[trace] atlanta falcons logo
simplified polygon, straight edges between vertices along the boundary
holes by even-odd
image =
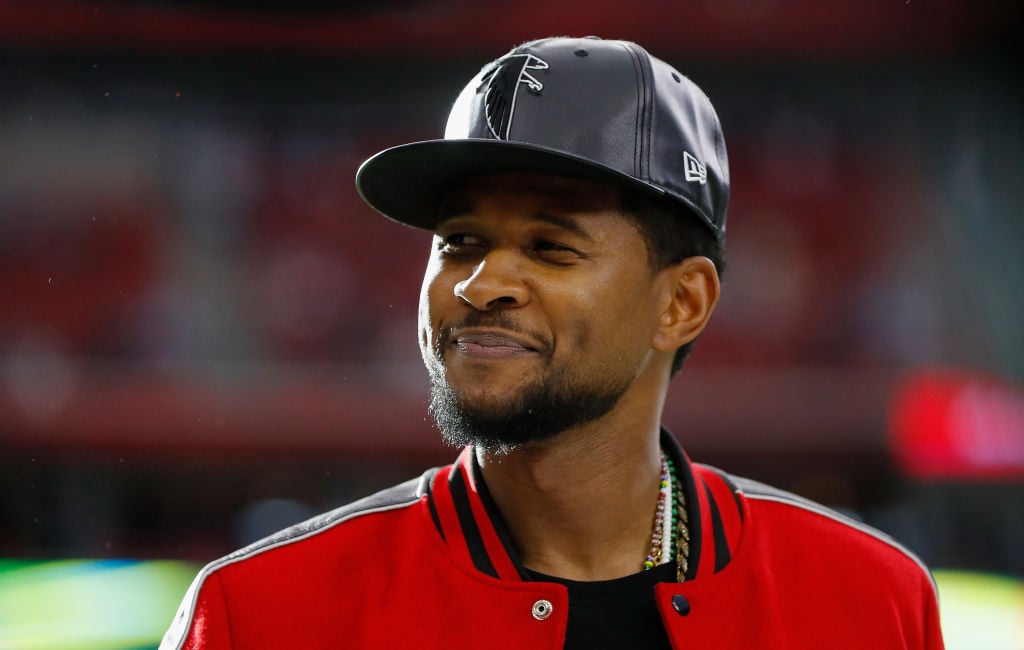
[[[486,120],[493,136],[500,140],[508,140],[519,87],[524,86],[530,92],[537,95],[542,93],[544,86],[531,72],[549,69],[548,63],[531,54],[515,54],[503,58],[495,63],[494,67],[482,77],[481,88],[486,87],[484,99]]]

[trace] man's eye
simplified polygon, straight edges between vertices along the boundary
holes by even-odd
[[[534,251],[546,259],[554,261],[567,261],[581,257],[580,253],[574,249],[555,242],[544,240],[539,240],[534,245]]]
[[[538,241],[535,245],[535,249],[541,251],[572,251],[569,248],[553,242],[547,241]]]
[[[438,248],[443,254],[456,255],[470,252],[478,249],[485,244],[482,238],[466,233],[458,233],[445,236],[439,243]]]

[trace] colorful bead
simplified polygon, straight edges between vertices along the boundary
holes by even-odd
[[[659,495],[654,518],[650,551],[643,564],[643,570],[647,570],[668,562],[673,556],[677,559],[677,582],[683,582],[688,568],[689,546],[690,538],[684,488],[677,476],[673,462],[662,453],[661,464],[661,475],[659,483]],[[670,532],[666,538],[666,531]]]

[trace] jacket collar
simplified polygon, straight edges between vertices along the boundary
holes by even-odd
[[[472,447],[465,447],[453,465],[443,468],[436,473],[427,494],[427,503],[434,526],[449,551],[458,562],[498,580],[529,581],[503,518],[488,491]],[[692,463],[671,433],[662,429],[661,447],[673,461],[684,486],[691,538],[687,582],[715,574],[724,569],[735,555],[746,517],[743,497],[727,475],[713,468]]]

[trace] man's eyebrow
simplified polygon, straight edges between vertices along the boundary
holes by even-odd
[[[538,212],[530,215],[530,219],[554,226],[571,233],[590,243],[596,242],[594,237],[574,219],[547,212]],[[451,205],[439,217],[436,228],[440,228],[445,223],[462,218],[473,218],[473,209],[467,204]]]

